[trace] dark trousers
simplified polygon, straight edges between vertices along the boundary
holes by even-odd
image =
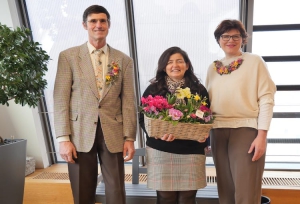
[[[156,204],[196,204],[196,196],[197,190],[191,190],[189,191],[157,191],[157,200]]]
[[[257,161],[252,162],[253,153],[247,154],[253,140],[256,138],[258,132],[256,129],[245,127],[239,128],[219,128],[211,130],[211,143],[212,151],[217,177],[217,184],[220,204],[260,204],[261,194],[262,177],[264,170],[265,158],[265,154]]]
[[[68,163],[69,176],[71,184],[72,191],[75,204],[95,204],[95,196],[97,183],[98,171],[98,158],[99,158],[101,170],[105,184],[106,204],[125,204],[124,170],[124,161],[122,152],[118,153],[110,153],[105,144],[105,143],[101,126],[99,119],[98,123],[94,145],[91,150],[92,151],[86,153],[82,152],[77,152],[77,157],[78,157],[75,161],[76,163],[72,164]]]

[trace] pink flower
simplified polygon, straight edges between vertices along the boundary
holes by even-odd
[[[172,118],[172,120],[179,120],[183,115],[184,114],[180,111],[173,108],[172,108],[170,109],[169,110],[169,116],[173,117]]]
[[[142,105],[143,109],[146,113],[151,113],[149,114],[155,113],[153,114],[157,115],[163,110],[172,108],[172,106],[168,104],[167,99],[161,96],[154,96],[150,95],[147,97],[142,97],[141,100]]]
[[[209,116],[205,117],[204,118],[205,122],[209,122],[211,119],[211,117]]]
[[[207,107],[203,105],[201,105],[199,109],[203,112],[207,112],[211,110]]]
[[[147,107],[143,107],[143,109],[145,112],[149,112],[149,106],[145,106]]]
[[[196,119],[197,116],[193,113],[191,113],[190,116],[191,117],[194,119]]]
[[[141,103],[144,104],[146,103],[147,99],[143,97],[141,99]]]

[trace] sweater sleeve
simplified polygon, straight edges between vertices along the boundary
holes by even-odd
[[[273,105],[269,104],[263,104],[261,105],[260,106],[260,111],[258,117],[258,129],[263,130],[268,130],[270,125],[273,114]]]
[[[260,58],[260,61],[258,69],[258,102],[259,106],[258,123],[258,129],[264,130],[268,130],[270,125],[273,114],[274,99],[274,95],[276,91],[276,87],[273,81],[272,80],[270,75],[268,71],[266,63],[264,62],[262,58]]]

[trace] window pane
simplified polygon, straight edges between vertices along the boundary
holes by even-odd
[[[300,162],[300,157],[299,144],[274,144],[272,143],[267,145],[266,162]]]
[[[299,85],[300,83],[299,77],[300,75],[300,62],[267,62],[269,72],[270,72],[272,78],[276,85]]]
[[[42,48],[47,51],[51,59],[48,65],[48,71],[45,78],[46,78],[48,83],[47,88],[44,92],[48,111],[50,112],[49,117],[51,124],[51,128],[55,143],[56,151],[58,151],[57,145],[55,138],[55,134],[53,122],[53,90],[56,73],[58,56],[61,51],[70,47],[80,45],[88,41],[88,36],[87,32],[82,25],[82,15],[85,9],[91,5],[98,4],[103,5],[109,12],[111,16],[111,25],[107,41],[108,44],[120,50],[129,55],[129,50],[127,26],[124,0],[94,0],[76,1],[76,3],[71,0],[58,1],[38,0],[40,1],[32,0],[26,0],[26,4],[27,8],[32,32],[34,40],[39,42],[42,44]],[[58,154],[58,161],[62,161],[59,156]]]
[[[158,59],[164,50],[170,47],[175,46],[180,47],[188,53],[196,73],[203,83],[205,83],[206,71],[209,65],[215,60],[223,56],[223,52],[218,45],[214,37],[213,33],[217,25],[223,20],[228,18],[235,19],[239,19],[239,0],[232,0],[222,1],[218,0],[204,1],[161,0],[133,0],[134,7],[135,27],[137,39],[137,44],[140,84],[142,93],[149,84],[149,80],[154,77],[157,66]]]
[[[300,158],[299,143],[293,144],[273,143],[269,143],[267,147],[266,158],[266,162],[300,162]],[[300,138],[300,130],[299,126],[300,122],[300,118],[273,118],[271,124],[270,129],[268,133],[268,138],[282,138],[286,139],[293,138]]]
[[[300,112],[300,91],[277,91],[275,94],[275,101],[274,112]]]
[[[268,138],[285,138],[283,139],[292,138],[300,138],[300,128],[299,126],[300,122],[300,118],[272,118],[270,129],[268,133]]]
[[[298,39],[300,35],[300,31],[296,30],[298,31],[278,31],[258,32],[254,32],[253,35],[252,50],[253,52],[262,56],[278,56],[295,55],[299,55],[299,53],[300,41],[296,39]]]
[[[282,24],[299,24],[300,22],[300,15],[298,15],[299,11],[300,1],[298,0],[256,0],[254,3],[254,15],[253,24],[256,25]]]
[[[288,30],[284,31],[276,31],[254,32],[252,35],[252,52],[263,56],[280,56],[299,55],[298,49],[300,45],[298,39],[300,32],[299,30]],[[254,14],[253,25],[269,25],[292,24],[300,24],[300,15],[295,15],[298,13],[300,2],[297,0],[288,0],[284,1],[280,0],[258,0],[254,2]],[[267,148],[266,157],[266,168],[287,168],[299,168],[299,165],[296,167],[292,165],[300,161],[300,157],[299,144],[277,144],[270,143]],[[299,85],[300,62],[267,62],[268,68],[272,78],[276,85]],[[273,118],[272,120],[270,129],[268,134],[268,138],[300,138],[299,123],[300,125],[300,118]],[[275,101],[274,112],[300,112],[300,91],[277,91],[275,95]],[[281,163],[289,163],[288,165],[280,166]],[[272,9],[269,9],[271,5]]]

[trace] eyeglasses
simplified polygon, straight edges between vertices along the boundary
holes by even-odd
[[[238,41],[241,37],[241,35],[231,35],[233,36],[227,35],[221,35],[222,40],[227,41],[231,40],[230,39],[231,37],[234,41]]]
[[[96,25],[99,20],[100,24],[103,24],[101,25],[106,24],[110,21],[106,19],[90,19],[92,20],[86,21],[93,25]]]

